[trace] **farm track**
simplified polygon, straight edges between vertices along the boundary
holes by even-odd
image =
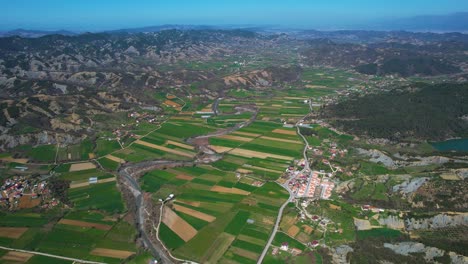
[[[252,117],[248,120],[242,123],[237,124],[233,127],[216,131],[202,136],[193,137],[188,139],[187,143],[195,145],[198,152],[197,156],[194,161],[157,160],[137,163],[125,165],[119,169],[118,174],[122,181],[124,187],[132,194],[135,205],[135,218],[137,227],[144,245],[148,248],[154,257],[161,259],[162,263],[177,263],[181,262],[196,263],[191,261],[176,258],[167,250],[159,239],[158,236],[162,210],[160,212],[156,230],[156,241],[152,240],[150,232],[145,228],[148,224],[145,216],[147,203],[143,197],[143,193],[137,179],[146,172],[159,168],[192,166],[196,164],[210,163],[220,158],[213,150],[209,149],[207,143],[195,144],[211,137],[222,136],[233,132],[241,128],[249,125],[256,120],[259,110],[258,108],[244,105],[237,108],[241,112],[249,112],[253,113]],[[220,99],[218,98],[213,108],[213,112],[218,113],[218,107]],[[151,222],[154,229],[156,223]],[[164,204],[162,202],[161,209]]]

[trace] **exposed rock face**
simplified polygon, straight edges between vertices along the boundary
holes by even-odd
[[[384,225],[388,227],[388,228],[397,229],[405,229],[405,225],[403,220],[400,218],[396,216],[389,216],[386,218],[379,218],[378,221],[380,225]]]
[[[468,225],[468,213],[462,213],[460,214],[450,215],[444,214],[440,214],[430,218],[418,219],[410,218],[412,219],[405,219],[406,230],[432,229],[454,226],[463,225]]]
[[[422,243],[410,242],[403,242],[399,243],[393,244],[388,243],[384,243],[384,247],[388,248],[394,251],[394,252],[398,254],[407,256],[411,253],[424,253],[425,255],[425,260],[430,261],[434,261],[434,258],[443,256],[445,251],[434,247],[427,247],[423,244]]]
[[[331,249],[332,255],[332,263],[335,264],[343,264],[348,263],[347,258],[348,253],[353,252],[353,248],[347,245],[342,245]]]
[[[5,134],[0,134],[0,150],[10,149],[20,145],[26,145],[24,144],[33,145],[57,144],[57,142],[68,145],[71,144],[76,144],[83,140],[83,137],[79,137],[73,136],[69,134],[56,133],[48,133],[47,131],[43,131],[43,132],[32,134],[14,135],[16,136]]]
[[[370,156],[370,161],[376,163],[381,163],[385,166],[387,167],[394,168],[398,167],[397,165],[391,157],[378,150],[374,149],[368,150],[360,148],[357,148],[358,153],[361,154],[365,155]]]
[[[468,263],[468,257],[456,254],[455,252],[450,252],[448,253],[451,259],[452,264],[464,264]]]
[[[354,218],[354,224],[357,230],[368,230],[372,229],[372,226],[369,220],[360,219],[356,218]]]
[[[407,194],[412,193],[416,191],[425,183],[430,179],[426,177],[422,177],[420,178],[415,178],[409,181],[409,180],[406,181],[400,184],[393,186],[393,192],[399,192],[403,194]]]

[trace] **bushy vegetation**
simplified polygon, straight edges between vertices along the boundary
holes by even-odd
[[[321,109],[321,116],[327,118],[337,118],[336,124],[351,133],[374,137],[396,139],[408,138],[441,139],[448,137],[468,135],[468,122],[462,121],[460,117],[468,114],[468,105],[466,101],[468,97],[468,85],[447,83],[432,85],[418,83],[402,89],[396,89],[386,93],[373,94],[362,97],[356,97]]]

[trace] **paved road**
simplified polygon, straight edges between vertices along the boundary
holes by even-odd
[[[293,201],[295,197],[294,193],[289,188],[288,184],[290,180],[289,180],[284,183],[285,184],[280,185],[287,190],[289,194],[289,197],[287,201],[280,207],[276,221],[275,225],[268,241],[264,249],[257,262],[257,264],[261,264],[262,263],[264,258],[268,252],[270,246],[278,230],[284,209],[287,205],[289,203]],[[298,127],[299,122],[297,122],[296,125],[297,132],[301,137],[304,141],[305,145],[303,152],[303,156],[305,161],[305,165],[303,170],[301,171],[303,172],[307,170],[310,171],[310,166],[307,155],[307,150],[309,146],[308,142],[305,137],[305,136],[301,134],[300,129],[299,125]],[[312,110],[311,102],[309,106]]]
[[[45,253],[34,251],[25,250],[0,246],[0,249],[4,250],[20,252],[33,254],[36,255],[40,255],[48,257],[66,260],[80,263],[89,264],[104,264],[106,263],[91,261],[85,260],[67,257],[56,255]]]

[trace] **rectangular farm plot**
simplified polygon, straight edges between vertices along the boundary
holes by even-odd
[[[136,144],[143,145],[152,148],[164,151],[165,152],[166,152],[178,155],[191,158],[195,156],[195,154],[179,150],[169,148],[153,144],[145,141],[139,140],[135,141]]]
[[[123,211],[124,207],[120,192],[118,191],[114,182],[110,182],[106,183],[98,184],[68,190],[68,195],[71,201],[74,202],[76,208],[79,209],[92,209],[90,208],[98,209],[110,212],[119,212]]]
[[[119,250],[103,248],[95,248],[89,253],[92,255],[121,259],[125,259],[135,254],[135,252],[127,251],[123,250]]]
[[[224,230],[227,233],[229,233],[234,235],[238,235],[241,231],[244,226],[245,226],[250,215],[250,213],[246,211],[239,211]]]
[[[86,227],[93,228],[101,230],[109,230],[113,227],[112,226],[104,224],[94,223],[76,220],[68,219],[61,219],[58,223],[60,224],[76,226],[82,227]]]
[[[266,240],[265,240],[255,237],[242,234],[238,235],[237,239],[248,242],[254,244],[258,245],[263,246],[266,244]]]
[[[304,143],[298,140],[294,140],[279,138],[273,137],[263,136],[259,138],[262,139],[269,140],[273,141],[285,143],[297,144],[301,144],[301,145]]]
[[[213,186],[210,190],[215,192],[226,193],[236,194],[245,195],[249,195],[250,193],[250,192],[243,190],[235,188],[231,188],[220,186]]]
[[[208,214],[197,211],[193,209],[176,204],[173,205],[176,211],[184,213],[199,219],[209,222],[212,222],[217,218]]]
[[[294,130],[279,129],[275,129],[271,132],[279,134],[292,135],[296,135],[296,131]]]
[[[210,148],[217,152],[218,153],[222,153],[227,152],[233,149],[233,148],[221,146],[213,145],[209,145],[209,149]]]
[[[221,233],[215,241],[212,246],[205,255],[207,259],[207,263],[218,263],[218,261],[223,255],[230,246],[236,237],[232,235],[227,233]]]
[[[245,249],[243,249],[236,247],[231,247],[230,252],[231,250],[234,254],[253,260],[258,260],[256,259],[260,256],[258,255],[260,254],[252,252]]]
[[[264,159],[268,157],[284,160],[291,160],[294,158],[290,156],[288,156],[280,155],[262,152],[244,149],[238,148],[232,150],[228,153],[235,155],[243,157],[252,158],[260,158]]]
[[[231,135],[225,135],[218,137],[221,138],[231,140],[239,141],[244,142],[249,142],[253,140],[253,138],[244,137]]]
[[[162,219],[162,222],[181,238],[186,242],[193,238],[197,233],[197,230],[194,228],[183,219],[179,216],[171,209],[167,207],[165,207]]]
[[[188,175],[182,174],[180,174],[175,177],[178,179],[180,179],[190,181],[195,178],[193,177]]]
[[[169,140],[168,139],[167,144],[169,144],[180,147],[186,149],[190,150],[194,150],[194,147],[193,146],[178,142],[171,140]]]
[[[23,263],[27,262],[30,258],[34,256],[34,254],[23,252],[9,251],[8,253],[3,256],[2,257],[1,259],[5,261],[7,262],[5,263]]]
[[[90,162],[86,162],[84,163],[77,163],[71,164],[69,171],[71,172],[75,171],[79,171],[93,169],[97,167],[92,163]]]
[[[114,156],[109,154],[110,155],[107,155],[104,157],[110,160],[114,161],[118,163],[123,163],[127,162],[125,160]]]
[[[0,237],[4,237],[8,238],[17,239],[21,237],[28,229],[29,228],[23,227],[0,227]]]
[[[258,137],[262,135],[263,134],[252,133],[246,132],[236,131],[232,133],[232,134],[244,136],[249,137]]]

